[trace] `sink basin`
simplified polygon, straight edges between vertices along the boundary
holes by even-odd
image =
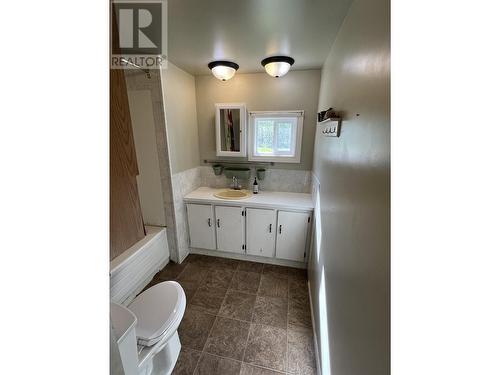
[[[214,193],[214,196],[221,199],[234,199],[232,200],[244,199],[248,198],[253,195],[250,191],[244,190],[239,190],[227,189],[229,190],[225,190]]]

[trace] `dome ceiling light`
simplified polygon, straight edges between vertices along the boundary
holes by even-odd
[[[239,65],[235,63],[228,61],[213,61],[208,64],[209,69],[211,69],[213,75],[218,79],[222,81],[226,81],[232,78],[239,67]]]
[[[266,71],[270,76],[278,78],[286,74],[290,69],[290,68],[294,63],[294,59],[290,57],[286,56],[274,56],[263,59],[261,63],[264,67]]]

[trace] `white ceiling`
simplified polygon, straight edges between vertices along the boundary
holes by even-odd
[[[321,68],[325,60],[352,0],[168,0],[168,60],[191,74],[210,74],[207,65],[212,60],[229,60],[240,64],[240,72],[264,72],[260,62],[265,57],[282,54],[295,58],[293,69]]]

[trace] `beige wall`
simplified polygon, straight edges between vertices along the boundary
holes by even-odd
[[[215,79],[212,75],[196,76],[196,98],[201,165],[204,159],[216,159],[215,140],[215,103],[222,103],[241,102],[246,103],[247,110],[305,110],[301,160],[301,164],[287,163],[276,164],[276,168],[297,169],[311,170],[312,166],[314,139],[321,70],[305,70],[303,71],[291,71],[285,76],[278,79],[271,77],[265,73],[243,74],[236,74],[231,80],[224,82]]]
[[[320,181],[316,232],[309,270],[316,331],[320,345],[323,374],[350,375],[385,375],[390,373],[390,150],[390,57],[389,0],[355,0],[339,32],[323,68],[319,101],[319,109],[331,107],[345,112],[340,138],[327,138],[317,133],[313,171]]]
[[[128,93],[130,112],[139,171],[137,179],[141,208],[145,224],[162,226],[166,226],[166,221],[163,203],[163,197],[158,154],[156,146],[155,124],[154,119],[151,92],[150,90],[129,90]]]
[[[197,108],[196,104],[195,83],[195,78],[169,62],[168,68],[162,71],[163,78],[162,80],[164,97],[166,110],[168,139],[171,170],[173,174],[198,166],[200,158],[198,140]]]

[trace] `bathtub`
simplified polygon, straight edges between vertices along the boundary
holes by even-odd
[[[166,228],[160,227],[146,226],[146,236],[110,262],[110,301],[127,306],[144,287],[152,280],[153,276],[167,264],[169,260],[169,252],[166,232]]]

